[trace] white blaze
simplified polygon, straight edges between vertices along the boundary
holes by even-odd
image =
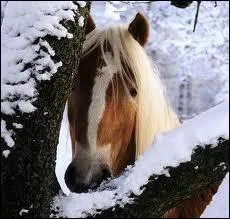
[[[89,107],[88,116],[88,140],[90,147],[91,150],[95,152],[96,150],[97,134],[98,126],[102,118],[103,113],[105,108],[105,104],[106,92],[115,72],[116,72],[114,66],[112,63],[110,65],[102,67],[102,68],[98,70],[98,73],[95,78],[95,83],[93,87],[92,96],[92,101]],[[111,57],[109,53],[106,55]]]

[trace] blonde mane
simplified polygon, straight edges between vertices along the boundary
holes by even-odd
[[[161,81],[156,67],[152,63],[145,51],[133,37],[129,32],[127,26],[120,26],[118,27],[110,27],[104,30],[95,29],[86,36],[86,40],[83,47],[83,56],[87,55],[92,50],[99,46],[101,47],[102,56],[107,67],[107,73],[117,72],[123,79],[125,77],[131,80],[126,74],[125,76],[124,63],[128,66],[134,75],[134,79],[137,92],[137,95],[134,100],[127,91],[127,94],[136,106],[137,113],[136,120],[135,136],[136,138],[136,158],[146,150],[152,143],[155,137],[158,133],[172,129],[179,125],[179,119],[170,106],[165,95],[164,87]],[[106,48],[107,42],[110,47],[112,55],[109,55]]]

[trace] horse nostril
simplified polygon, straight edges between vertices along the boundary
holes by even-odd
[[[75,167],[71,164],[70,164],[67,169],[65,173],[64,180],[65,178],[65,182],[68,188],[72,191],[73,187],[74,187],[76,175],[75,172]]]
[[[71,163],[68,167],[65,173],[64,179],[67,186],[70,190],[72,192],[80,193],[81,192],[86,192],[88,188],[86,184],[84,182],[82,177],[84,176],[78,174],[80,173],[77,170],[76,166]]]
[[[105,167],[102,169],[102,178],[105,179],[110,177],[111,176],[111,172],[109,168]]]

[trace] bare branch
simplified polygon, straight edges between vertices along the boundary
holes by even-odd
[[[198,15],[201,1],[197,1],[197,8],[195,18],[194,27],[193,32],[195,32],[196,25],[198,20]]]

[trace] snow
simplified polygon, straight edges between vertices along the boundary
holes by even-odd
[[[7,4],[8,1],[1,1],[1,25],[5,14],[5,8]]]
[[[62,119],[60,131],[59,136],[59,142],[57,146],[57,151],[56,164],[55,171],[57,178],[62,190],[65,194],[69,194],[70,191],[69,190],[65,183],[64,176],[65,171],[71,161],[72,157],[71,141],[70,136],[68,119],[67,114],[67,102],[66,104],[63,115],[63,119]]]
[[[35,111],[37,108],[32,105],[30,101],[18,101],[18,105],[19,109],[23,112],[28,113]]]
[[[80,16],[78,20],[78,25],[82,27],[84,26],[84,17],[82,16]]]
[[[11,147],[13,147],[15,144],[11,136],[12,136],[12,133],[8,130],[6,128],[6,123],[2,118],[1,123],[1,138],[3,138],[8,146]]]
[[[84,1],[77,1],[77,4],[78,2],[81,7],[85,7],[86,6],[86,2]]]
[[[19,213],[20,216],[24,215],[22,214],[24,213],[28,213],[29,210],[25,209],[22,209]]]
[[[218,191],[213,197],[211,202],[207,207],[201,216],[201,218],[229,218],[229,172],[228,172],[225,177],[220,186],[219,187]]]
[[[41,46],[45,46],[47,49],[50,55],[53,56],[55,55],[55,52],[51,47],[48,42],[41,39],[39,39],[39,42]],[[36,51],[38,51],[37,49]]]
[[[10,153],[10,150],[4,150],[2,153],[2,154],[6,159]]]
[[[22,124],[14,123],[13,122],[13,126],[18,129],[24,128],[23,127],[23,125]]]
[[[130,194],[140,195],[144,189],[142,186],[147,184],[150,176],[154,174],[158,175],[165,174],[169,177],[167,170],[163,169],[167,166],[176,167],[182,162],[190,161],[194,146],[198,145],[202,146],[209,144],[217,145],[218,137],[229,138],[229,100],[222,103],[199,115],[192,119],[184,121],[181,126],[176,129],[175,130],[163,133],[157,136],[155,141],[149,149],[142,155],[138,158],[133,167],[129,166],[121,176],[103,183],[97,190],[86,193],[74,193],[68,192],[67,195],[60,195],[55,197],[53,207],[54,209],[58,206],[60,210],[57,216],[62,217],[85,217],[89,214],[94,214],[100,212],[100,210],[115,206],[115,204],[122,206],[126,203],[132,203],[133,199],[130,198]],[[66,149],[70,150],[70,143],[67,129],[62,129],[69,142],[65,142],[63,136],[62,136],[58,146],[57,164],[66,160],[58,153],[67,154]],[[65,111],[62,126],[66,126],[65,122],[67,122],[67,115]],[[62,175],[62,184],[64,181]]]
[[[116,8],[112,5],[108,3],[106,3],[105,8],[105,15],[107,19],[113,19],[117,21],[121,18],[120,17],[119,12],[118,14],[115,10]]]
[[[30,113],[36,110],[36,108],[33,104],[38,95],[37,88],[37,83],[42,80],[50,80],[53,75],[57,72],[58,68],[62,66],[62,61],[55,62],[53,58],[55,52],[49,43],[42,38],[48,35],[55,36],[59,39],[64,38],[72,38],[73,36],[60,22],[64,20],[70,20],[74,21],[74,17],[78,12],[78,7],[71,1],[47,1],[49,2],[42,1],[34,2],[36,1],[24,2],[10,1],[8,2],[1,2],[2,9],[1,12],[2,23],[1,28],[1,56],[3,57],[1,60],[1,112],[4,114],[13,115],[18,110],[24,113]],[[3,131],[1,135],[7,143],[8,146],[12,147],[14,143],[12,136],[7,130],[6,121],[2,120],[1,127]]]

